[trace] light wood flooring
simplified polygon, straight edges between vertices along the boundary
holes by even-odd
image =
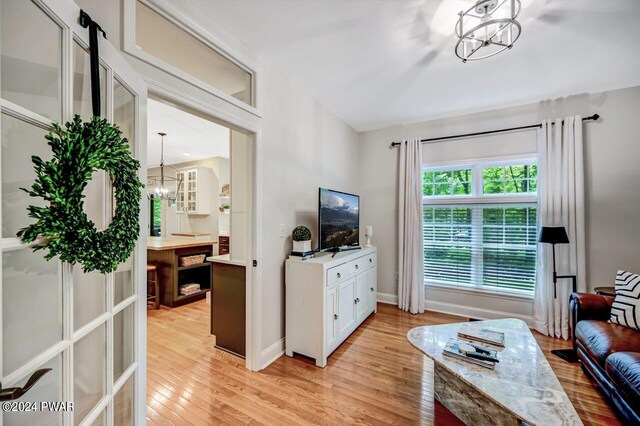
[[[148,310],[148,371],[147,420],[149,424],[168,425],[262,424],[279,425],[327,424],[331,425],[354,424],[386,425],[391,424],[428,424],[434,421],[438,425],[461,424],[441,405],[433,402],[432,377],[432,364],[407,342],[406,335],[408,330],[416,326],[464,321],[464,318],[431,312],[420,315],[410,315],[390,305],[378,304],[378,313],[369,317],[330,357],[326,369],[316,368],[312,360],[297,356],[293,358],[282,356],[262,372],[252,373],[244,368],[244,361],[213,347],[213,338],[209,333],[209,305],[204,300],[173,309]],[[620,425],[602,395],[577,364],[569,364],[549,353],[551,349],[569,347],[569,343],[533,332],[585,425]]]

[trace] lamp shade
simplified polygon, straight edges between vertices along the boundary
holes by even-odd
[[[568,244],[569,240],[565,228],[562,226],[553,226],[549,227],[542,227],[539,235],[538,242],[544,243],[555,244]]]

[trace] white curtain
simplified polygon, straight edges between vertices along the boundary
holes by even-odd
[[[538,230],[542,226],[565,226],[570,244],[556,244],[556,263],[558,275],[577,275],[577,291],[586,291],[584,185],[584,166],[582,120],[580,116],[571,116],[561,120],[545,120],[538,132]],[[559,279],[557,285],[557,298],[554,299],[553,284],[553,268],[552,247],[548,244],[538,243],[536,287],[534,302],[534,328],[543,334],[566,339],[570,338],[569,309],[569,296],[572,290],[572,283],[570,279]]]
[[[415,314],[424,312],[425,300],[425,292],[423,278],[423,248],[422,231],[423,227],[422,196],[422,145],[419,139],[404,140],[400,145],[399,167],[398,210],[398,255],[399,273],[398,296],[398,308]]]

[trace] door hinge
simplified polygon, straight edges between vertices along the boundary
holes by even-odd
[[[253,267],[257,267],[257,260],[254,259],[253,262]]]

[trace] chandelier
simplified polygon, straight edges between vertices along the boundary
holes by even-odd
[[[160,176],[148,176],[148,187],[152,187],[154,188],[152,192],[148,192],[148,196],[156,199],[173,201],[174,203],[176,199],[176,195],[180,190],[182,183],[182,174],[178,172],[178,170],[170,166],[165,166],[175,171],[176,171],[176,177],[165,176],[164,151],[164,137],[167,133],[160,132],[157,134],[161,136]],[[167,186],[167,182],[174,183],[176,190],[171,192]]]
[[[490,57],[512,47],[521,34],[521,25],[516,19],[520,12],[521,8],[520,0],[478,0],[475,5],[465,11],[459,12],[459,18],[456,24],[456,33],[458,41],[455,47],[455,54],[464,62],[478,60]]]

